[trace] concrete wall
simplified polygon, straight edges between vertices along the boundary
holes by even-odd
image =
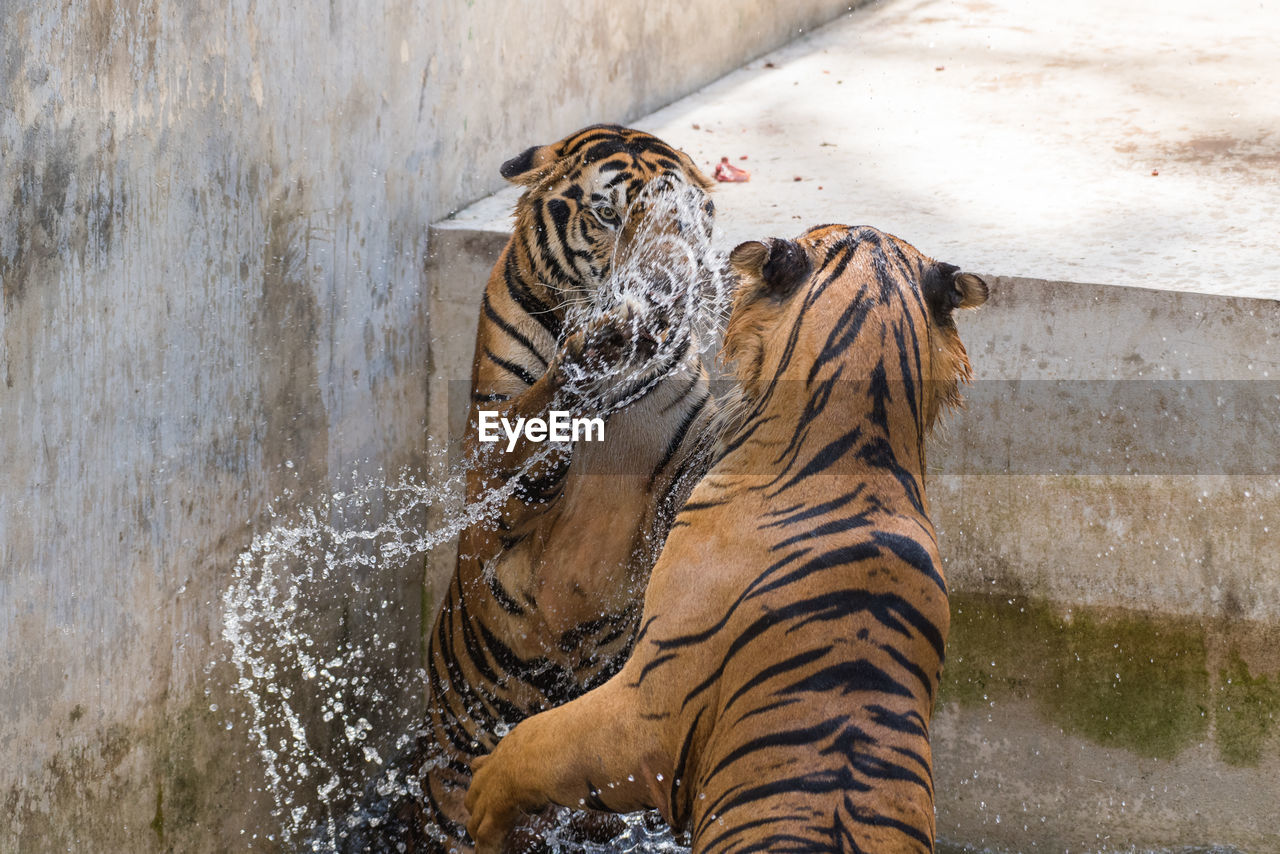
[[[968,403],[935,437],[931,453],[935,518],[950,557],[949,580],[962,591],[991,589],[1095,607],[1117,606],[1165,613],[1280,623],[1280,351],[1280,301],[998,277],[992,280],[994,297],[982,310],[964,317],[962,332],[979,380],[968,392]]]
[[[1273,816],[1280,776],[1280,462],[1280,301],[994,277],[990,303],[959,322],[979,380],[969,389],[966,409],[951,418],[931,443],[929,494],[952,595],[953,623],[934,734],[940,837],[1000,852],[1163,850],[1223,844],[1244,851],[1280,850]]]
[[[444,329],[429,316],[425,272],[428,223],[495,187],[502,159],[589,122],[639,116],[845,9],[846,2],[679,2],[411,2],[267,4],[246,0],[70,0],[64,3],[13,0],[0,5],[0,513],[0,808],[0,850],[201,850],[274,846],[262,771],[242,731],[223,728],[245,710],[228,691],[219,599],[238,554],[270,523],[269,502],[287,490],[301,507],[366,475],[424,464],[428,350]],[[369,670],[385,682],[416,662],[424,610],[419,569],[367,581],[395,603],[394,619],[380,621],[388,651]],[[360,619],[337,586],[313,603],[321,642],[350,636]],[[389,705],[411,710],[420,698],[415,682],[388,683]]]

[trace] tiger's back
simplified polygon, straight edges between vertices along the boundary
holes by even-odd
[[[725,342],[725,355],[735,361],[741,392],[715,462],[679,514],[649,582],[636,649],[618,676],[576,701],[523,723],[482,764],[468,801],[481,850],[490,850],[513,812],[548,800],[621,810],[657,805],[674,825],[691,831],[694,851],[932,851],[934,828],[929,728],[949,624],[947,593],[924,491],[925,435],[970,369],[950,312],[985,301],[986,285],[875,229],[832,226],[810,230],[797,240],[743,244],[730,257],[742,280]],[[533,759],[569,737],[578,740],[572,753],[544,770]]]
[[[631,685],[663,694],[662,708],[681,710],[671,732],[685,735],[678,748],[670,739],[672,788],[665,796],[670,822],[691,832],[696,850],[837,851],[913,851],[933,849],[933,794],[928,729],[949,622],[945,587],[935,582],[940,563],[929,523],[891,501],[897,486],[872,472],[861,472],[854,489],[816,496],[783,512],[751,491],[761,478],[748,475],[718,488],[696,489],[664,552],[680,569],[664,576],[653,597],[667,599],[709,574],[721,575],[710,598],[730,606],[715,612],[714,637],[707,638],[708,615],[665,611],[646,628],[645,643],[652,651]],[[705,560],[704,523],[696,517],[723,503],[750,523],[715,523],[734,544]],[[685,618],[700,630],[670,633]],[[814,508],[839,502],[839,508],[815,517]],[[675,675],[683,669],[700,674],[691,680]]]

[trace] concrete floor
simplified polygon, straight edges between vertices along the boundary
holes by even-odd
[[[792,233],[822,222],[868,223],[899,234],[932,255],[984,273],[1280,299],[1280,24],[1280,3],[1270,0],[1224,0],[1214,3],[1101,0],[1029,4],[1009,0],[900,0],[867,6],[634,123],[682,147],[710,172],[722,156],[753,173],[749,184],[722,184],[717,194],[721,242]],[[446,227],[505,232],[516,191],[508,189],[459,213]]]

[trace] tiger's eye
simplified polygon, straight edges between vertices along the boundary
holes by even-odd
[[[598,217],[606,224],[614,224],[618,223],[620,218],[615,208],[610,205],[601,205],[594,209]]]

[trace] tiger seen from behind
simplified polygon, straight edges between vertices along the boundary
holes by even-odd
[[[656,807],[673,826],[690,834],[694,852],[757,851],[925,852],[934,850],[933,785],[929,730],[949,626],[948,595],[924,489],[925,439],[944,406],[957,403],[971,367],[953,321],[954,309],[980,306],[989,293],[982,279],[931,259],[901,240],[868,227],[822,226],[793,239],[743,243],[729,257],[740,281],[722,352],[734,369],[741,400],[729,407],[714,462],[679,513],[651,576],[634,651],[618,675],[576,700],[522,722],[485,758],[479,759],[466,806],[478,851],[497,852],[518,816],[548,803],[622,812]]]

